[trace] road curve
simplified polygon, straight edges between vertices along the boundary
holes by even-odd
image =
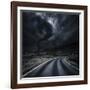
[[[79,70],[77,66],[78,65],[73,65],[73,62],[72,64],[67,61],[68,60],[60,59],[57,58],[52,60],[47,61],[36,67],[31,70],[24,75],[24,77],[41,77],[54,76],[59,76],[72,75],[78,75],[79,74]]]

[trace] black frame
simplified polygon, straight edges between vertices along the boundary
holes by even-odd
[[[23,88],[38,87],[53,86],[57,86],[72,85],[83,84],[87,84],[87,6],[76,5],[72,5],[58,4],[52,4],[46,3],[48,4],[43,3],[39,3],[23,2],[17,2],[13,1],[12,3],[11,1],[11,88]],[[84,12],[84,72],[85,70],[84,75],[84,80],[71,81],[55,82],[38,83],[30,84],[17,84],[17,8],[18,6],[22,6],[27,7],[31,6],[32,7],[38,7],[43,8],[41,7],[51,8],[55,8],[70,9],[83,10]]]

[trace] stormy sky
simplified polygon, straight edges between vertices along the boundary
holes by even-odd
[[[22,11],[22,39],[22,43],[23,53],[28,52],[36,52],[39,48],[39,50],[44,51],[49,49],[58,48],[76,43],[78,44],[79,40],[79,14],[68,13],[52,12],[48,12],[32,11]]]

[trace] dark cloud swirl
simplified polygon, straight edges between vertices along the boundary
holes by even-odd
[[[72,45],[73,43],[77,43],[78,45],[79,39],[79,14],[66,13],[50,12],[44,12],[28,11],[22,11],[22,38],[23,52],[35,52],[39,50],[42,50],[40,51],[56,48],[62,48],[64,46]]]

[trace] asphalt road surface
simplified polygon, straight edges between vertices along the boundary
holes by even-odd
[[[62,60],[64,59],[55,58],[57,59],[53,59],[45,62],[37,66],[23,75],[25,77],[40,77],[55,76],[61,76],[74,75],[78,75],[79,73],[79,69],[77,64],[68,62],[67,60]]]

